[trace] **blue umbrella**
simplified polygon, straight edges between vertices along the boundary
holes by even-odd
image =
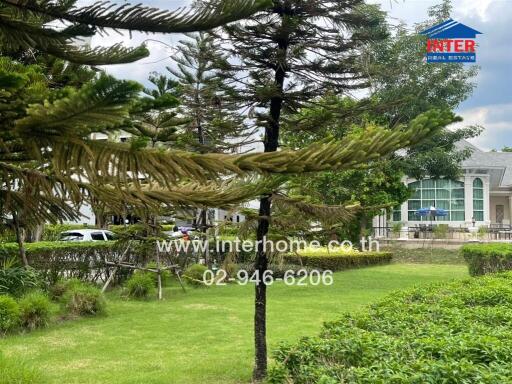
[[[448,212],[444,209],[431,206],[432,207],[426,208],[421,208],[416,211],[415,212],[416,215],[423,216],[423,217],[430,216],[431,225],[432,227],[432,221],[434,217],[440,217],[447,216]],[[431,249],[431,253],[432,255],[433,241],[433,235],[432,237]]]
[[[444,209],[431,206],[432,207],[426,208],[421,208],[416,211],[415,212],[416,215],[422,216],[439,217],[447,216],[448,212]]]

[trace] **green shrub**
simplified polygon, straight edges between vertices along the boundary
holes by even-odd
[[[340,320],[326,324],[318,337],[305,338],[297,343],[281,345],[275,354],[276,364],[269,374],[270,383],[479,383],[508,383],[512,375],[512,301],[512,271],[501,274],[436,284],[394,293],[362,312],[344,316]]]
[[[9,296],[5,295],[0,295],[0,334],[5,333],[17,328],[20,322],[20,310],[19,306],[13,298]]]
[[[335,271],[388,263],[392,260],[392,253],[388,252],[358,252],[354,251],[346,252],[334,252],[328,253],[327,250],[323,251],[317,251],[319,252],[303,253],[299,253],[299,255],[289,254],[284,257],[284,260],[288,263],[326,270]]]
[[[400,233],[402,229],[403,225],[401,222],[397,222],[392,224],[391,231],[393,234],[398,236]]]
[[[203,285],[203,277],[204,273],[207,269],[208,268],[204,265],[200,264],[193,264],[186,269],[183,275],[187,282],[188,283],[194,286],[199,286]]]
[[[149,297],[154,291],[155,282],[154,278],[153,273],[149,272],[139,272],[133,274],[126,283],[127,292],[130,297],[141,299],[145,299]]]
[[[512,244],[498,243],[493,243],[491,244],[466,244],[461,248],[461,252],[468,266],[470,275],[475,276],[509,270],[512,270]]]
[[[105,264],[105,259],[115,261],[126,249],[126,244],[122,242],[111,241],[79,242],[71,242],[58,241],[54,242],[48,242],[26,243],[26,252],[30,265],[37,270],[43,279],[52,285],[60,279],[73,277],[83,281],[96,282],[108,273],[112,267]],[[133,241],[129,250],[124,256],[124,261],[130,263],[144,265],[154,252],[154,242],[143,242]],[[8,258],[18,258],[19,248],[17,243],[2,243],[0,247],[0,256]],[[120,283],[125,276],[122,269],[116,276],[114,283]]]
[[[7,228],[4,226],[3,225],[1,229],[0,227],[0,242],[3,243],[12,242],[16,242],[16,236],[14,230],[11,228]]]
[[[28,267],[23,267],[17,266],[14,258],[8,258],[1,263],[0,270],[0,294],[9,294],[15,296],[20,296],[32,289],[37,288],[42,286],[42,279],[35,269]]]
[[[6,358],[0,355],[0,384],[44,384],[48,382],[41,372],[29,366],[23,361],[17,360],[10,358]]]
[[[51,314],[51,303],[48,296],[41,292],[32,292],[27,294],[19,301],[21,326],[27,329],[32,330],[41,327],[47,326],[49,322]]]
[[[105,313],[106,307],[106,302],[101,290],[94,286],[83,283],[82,282],[81,284],[69,286],[62,298],[62,301],[67,312],[73,315],[80,316],[93,315],[97,315]]]
[[[446,239],[449,231],[449,227],[448,224],[437,224],[433,229],[434,234],[434,238],[439,239]]]
[[[69,279],[61,279],[59,280],[49,287],[49,291],[51,299],[57,301],[61,300],[64,295],[70,288],[82,285],[84,283],[80,280],[75,278]]]
[[[171,278],[171,274],[169,270],[162,270],[161,272],[162,282],[162,286],[165,286],[169,284]],[[157,273],[151,272],[145,272],[147,273],[151,276],[154,282],[154,285],[157,286],[158,282],[158,277]],[[153,269],[157,270],[157,266],[156,262],[153,261],[147,264],[146,264],[145,268]]]

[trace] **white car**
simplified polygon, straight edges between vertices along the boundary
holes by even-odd
[[[65,231],[60,233],[59,237],[59,241],[108,241],[115,240],[115,234],[109,230],[99,229],[80,229],[78,230],[71,230]]]

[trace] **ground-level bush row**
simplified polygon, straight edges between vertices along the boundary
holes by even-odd
[[[26,243],[26,253],[29,263],[41,276],[45,281],[53,284],[62,278],[76,278],[93,282],[104,281],[109,275],[111,267],[105,264],[105,260],[117,261],[122,257],[125,262],[144,265],[154,254],[154,244],[150,243],[132,242],[129,249],[125,254],[127,245],[123,242],[97,242],[48,242]],[[0,261],[19,258],[19,246],[15,243],[1,243],[0,248]],[[129,272],[122,268],[116,276],[117,280],[124,280]]]
[[[306,338],[295,344],[282,346],[274,353],[277,363],[270,373],[270,383],[293,383],[298,384],[321,383],[325,384],[348,383],[511,383],[512,373],[512,271],[502,274],[428,286],[395,293],[360,314],[346,315],[338,321],[326,324],[318,337]]]
[[[147,265],[156,255],[155,241],[141,242],[132,241],[126,253],[127,242],[42,242],[26,244],[26,254],[30,265],[40,274],[44,281],[53,284],[62,278],[75,278],[92,282],[106,281],[113,267],[108,265],[104,261],[118,261],[122,258],[124,262],[139,265]],[[284,263],[294,265],[333,271],[387,263],[391,260],[392,256],[391,252],[360,252],[322,253],[322,247],[316,253],[303,253],[299,255],[284,255]],[[0,262],[9,258],[18,258],[19,249],[17,243],[0,243]],[[116,279],[113,283],[120,283],[131,275],[131,271],[121,268],[116,275]],[[185,270],[186,263],[195,259],[184,256],[181,261]],[[161,255],[165,260],[166,256],[171,259],[175,256],[169,255]],[[252,263],[245,262],[245,266]],[[173,260],[172,265],[177,261]],[[222,258],[222,254],[217,256]]]
[[[469,272],[472,276],[476,276],[509,270],[512,270],[512,244],[502,243],[489,243],[485,244],[466,244],[461,248],[461,252],[469,268]]]
[[[344,253],[331,255],[304,254],[296,255],[289,255],[285,256],[285,261],[288,263],[327,270],[337,271],[342,270],[389,263],[392,259],[392,252],[348,252]]]

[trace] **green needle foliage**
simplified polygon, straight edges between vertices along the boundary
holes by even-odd
[[[168,71],[176,78],[181,90],[180,101],[181,99],[180,111],[182,115],[188,117],[189,121],[184,127],[181,137],[180,144],[185,148],[203,153],[210,152],[231,152],[250,141],[250,133],[244,123],[241,110],[238,104],[239,96],[237,89],[228,83],[221,77],[226,69],[230,66],[227,55],[222,51],[221,47],[212,34],[204,33],[189,35],[187,40],[181,40],[177,46],[178,54],[172,57],[176,67],[167,67]]]
[[[117,5],[108,1],[99,1],[89,6],[79,7],[75,5],[76,0],[31,0],[27,1],[11,0],[0,0],[0,40],[1,46],[13,51],[35,49],[72,62],[81,64],[98,65],[133,62],[149,55],[147,48],[143,45],[133,48],[126,48],[120,45],[116,45],[106,48],[78,48],[75,41],[109,29],[132,31],[169,33],[190,32],[210,29],[233,21],[242,19],[271,4],[269,0],[235,0],[216,2],[215,5],[207,4],[195,9],[179,9],[175,11],[167,11],[141,5],[133,5],[127,4]],[[48,22],[55,20],[62,21],[66,26],[61,29],[48,26]]]

